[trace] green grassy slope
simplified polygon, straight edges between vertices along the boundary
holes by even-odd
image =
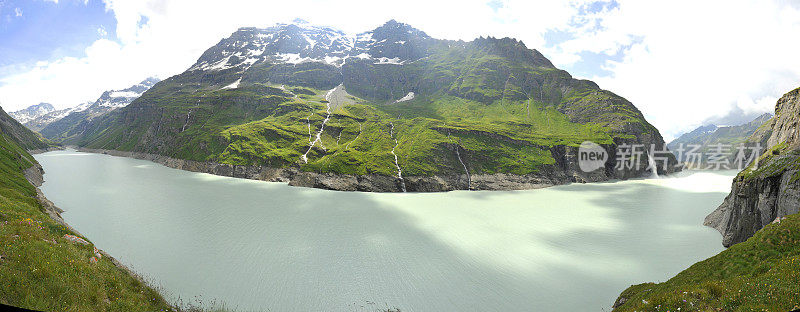
[[[0,107],[0,133],[6,134],[7,138],[13,141],[18,145],[27,150],[43,149],[56,145],[46,140],[45,140],[39,135],[29,130],[17,121],[11,117]]]
[[[800,247],[800,215],[791,215],[777,224],[772,224],[757,232],[753,237],[742,243],[737,244],[715,256],[692,266],[666,282],[656,284],[649,283],[632,286],[623,292],[621,298],[626,298],[627,302],[613,311],[680,311],[733,311],[789,311],[800,308]]]
[[[80,112],[73,112],[62,118],[54,121],[39,131],[45,138],[48,138],[63,144],[70,144],[69,139],[77,134],[80,130],[81,122],[88,118],[88,114],[85,110]]]
[[[393,146],[405,175],[434,175],[464,171],[454,151],[457,147],[472,173],[533,173],[556,163],[549,148],[556,146],[576,146],[586,139],[609,145],[617,139],[637,140],[648,143],[662,140],[657,131],[630,102],[587,81],[573,79],[567,72],[555,68],[539,54],[513,39],[479,39],[459,46],[432,45],[430,56],[401,66],[372,63],[366,60],[351,59],[340,69],[319,63],[285,64],[257,63],[241,75],[234,69],[211,72],[189,71],[161,82],[127,107],[97,119],[77,143],[84,147],[153,153],[184,159],[241,165],[294,166],[307,171],[359,174],[395,175]],[[302,160],[326,116],[325,92],[341,83],[351,95],[347,105],[336,103],[319,141],[307,155],[308,163]],[[413,90],[417,96],[411,101],[393,102]],[[241,78],[239,88],[226,89],[222,87]]]
[[[42,207],[37,200],[35,187],[28,182],[23,174],[23,170],[37,164],[32,156],[9,138],[4,131],[0,135],[0,285],[0,303],[29,309],[45,311],[167,311],[172,310],[171,306],[155,291],[142,283],[104,257],[98,263],[89,263],[94,253],[93,245],[82,245],[71,242],[64,238],[65,234],[76,235],[72,231],[56,222],[43,212]]]

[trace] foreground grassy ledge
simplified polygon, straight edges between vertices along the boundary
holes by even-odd
[[[789,311],[800,308],[800,247],[800,215],[791,215],[777,223],[770,224],[746,241],[735,245],[715,256],[695,264],[666,282],[656,284],[648,283],[632,286],[623,292],[617,300],[614,311]]]
[[[0,285],[0,303],[39,311],[175,311],[161,295],[122,268],[117,266],[107,257],[102,257],[95,263],[90,259],[96,255],[92,243],[85,245],[67,240],[64,235],[78,235],[50,218],[36,198],[36,188],[24,177],[24,170],[37,165],[32,156],[0,133]]]

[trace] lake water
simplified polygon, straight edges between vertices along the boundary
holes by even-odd
[[[62,209],[66,221],[104,250],[149,279],[173,300],[223,303],[230,309],[268,311],[374,311],[393,307],[406,311],[608,311],[619,293],[629,285],[651,281],[663,281],[696,262],[722,251],[721,237],[715,230],[702,226],[703,218],[720,204],[729,190],[734,171],[682,173],[670,178],[569,185],[529,191],[459,191],[444,193],[389,194],[336,192],[181,171],[147,161],[70,151],[56,151],[35,156],[46,171],[42,192]]]

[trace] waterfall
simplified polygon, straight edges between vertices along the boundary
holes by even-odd
[[[392,122],[390,122],[391,128],[390,133],[390,137],[395,140],[396,144],[392,149],[390,152],[394,157],[394,163],[396,167],[397,171],[397,178],[400,180],[401,184],[402,192],[407,192],[406,187],[404,180],[402,176],[402,170],[400,166],[399,167],[398,157],[395,153],[395,150],[398,145],[399,147],[399,142],[397,138],[395,138],[393,134],[394,128],[394,126]]]
[[[465,164],[460,156],[459,150],[460,146],[460,145],[454,143],[452,139],[450,137],[450,131],[448,131],[448,133],[447,137],[449,141],[455,145],[456,149],[456,154],[459,161],[462,165],[464,169],[467,176],[468,181],[468,185],[467,190],[471,190],[471,177],[466,165]]]
[[[651,171],[651,178],[659,178],[657,170],[657,164],[653,156],[648,153],[647,155],[648,161],[648,167]]]
[[[336,89],[342,86],[341,84],[335,88],[328,91],[325,96],[326,104],[326,116],[321,125],[313,141],[311,141],[311,137],[310,128],[311,130],[310,121],[310,117],[313,113],[307,117],[309,133],[309,147],[305,154],[301,155],[301,160],[305,163],[309,162],[307,156],[309,154],[316,143],[319,142],[320,146],[323,150],[327,150],[326,149],[323,144],[321,136],[324,130],[326,123],[330,120],[331,114],[331,106],[330,99],[331,95]]]

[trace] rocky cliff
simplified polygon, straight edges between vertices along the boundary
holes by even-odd
[[[797,123],[800,118],[800,87],[786,94],[777,101],[774,118],[757,130],[748,141],[762,143],[766,149],[757,162],[741,172],[733,181],[731,192],[720,206],[706,218],[705,224],[720,231],[723,236],[723,245],[727,247],[746,240],[766,225],[781,217],[796,213],[800,208],[800,139],[800,128]]]

